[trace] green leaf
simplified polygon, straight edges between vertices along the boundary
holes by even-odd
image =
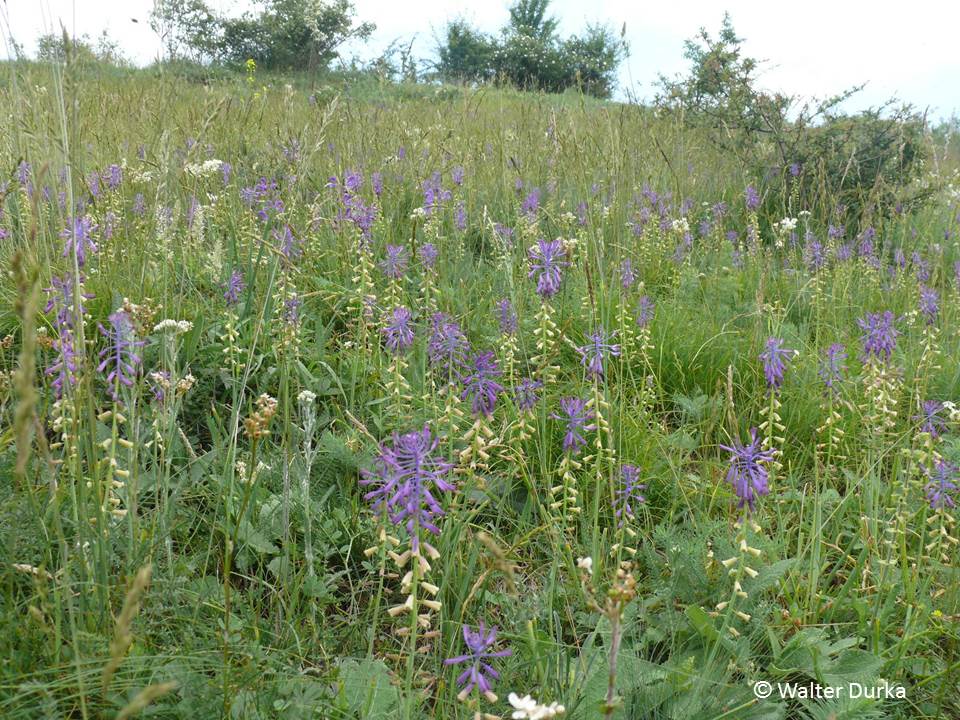
[[[388,718],[400,706],[400,695],[398,689],[392,685],[389,672],[385,664],[380,660],[366,659],[359,661],[352,659],[340,659],[339,664],[339,694],[346,702],[350,710],[365,720],[375,720],[379,718]]]
[[[268,554],[273,555],[279,553],[279,548],[274,545],[270,540],[259,531],[247,520],[243,520],[238,529],[238,541],[242,544],[247,546],[254,551],[260,554]]]

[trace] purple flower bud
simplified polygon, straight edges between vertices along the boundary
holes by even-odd
[[[380,267],[386,276],[391,279],[398,280],[403,278],[408,265],[408,254],[405,246],[388,244],[386,248],[386,258],[380,263]]]
[[[474,356],[470,372],[461,379],[464,386],[460,399],[471,398],[471,410],[474,415],[483,415],[490,418],[495,408],[496,400],[504,388],[494,380],[502,374],[495,359],[493,352],[485,351],[478,353]]]
[[[431,319],[432,331],[428,341],[427,354],[432,366],[447,376],[456,375],[465,363],[466,354],[469,349],[469,344],[459,325],[448,316],[443,313],[436,313]]]
[[[767,339],[765,349],[759,357],[764,367],[764,373],[769,389],[773,392],[778,391],[783,381],[787,361],[795,355],[795,351],[783,346],[783,341],[774,337]]]
[[[769,475],[764,463],[773,461],[773,449],[762,450],[756,428],[752,428],[750,431],[751,441],[748,445],[741,445],[735,440],[732,446],[719,445],[721,448],[731,453],[730,464],[726,478],[727,482],[730,483],[739,499],[738,509],[748,508],[751,513],[755,508],[756,496],[769,494],[768,480]]]
[[[938,439],[942,433],[946,431],[946,423],[944,419],[940,414],[943,409],[943,404],[935,400],[930,400],[922,402],[922,412],[919,416],[914,416],[913,420],[920,423],[920,431],[928,434],[934,439]]]
[[[543,383],[538,380],[535,381],[528,377],[521,380],[519,384],[514,387],[514,401],[518,409],[522,411],[529,411],[533,409],[540,400],[538,392],[543,387]]]
[[[462,688],[459,697],[464,698],[475,688],[484,695],[492,694],[493,681],[499,679],[499,673],[490,665],[490,659],[506,657],[512,654],[510,649],[496,651],[492,650],[496,642],[497,631],[495,627],[487,630],[482,621],[475,631],[468,625],[464,625],[462,629],[463,637],[468,653],[444,660],[444,665],[468,664],[468,666],[456,679],[457,686]]]
[[[231,307],[237,305],[239,301],[240,293],[245,289],[245,282],[242,274],[239,270],[234,269],[227,281],[223,286],[224,290],[223,296],[227,303]]]
[[[562,414],[551,414],[551,418],[565,421],[566,429],[562,448],[575,456],[587,442],[582,433],[595,430],[597,426],[590,422],[595,416],[594,412],[588,409],[585,401],[577,397],[566,397],[560,399],[560,406]]]
[[[414,343],[414,330],[412,326],[412,315],[409,309],[401,306],[393,309],[388,322],[381,331],[384,336],[387,349],[394,354],[400,354],[406,352]]]
[[[393,433],[392,444],[382,443],[373,471],[362,471],[361,485],[375,488],[363,495],[365,499],[373,502],[373,511],[384,513],[394,525],[405,527],[410,538],[413,552],[420,553],[420,529],[436,535],[440,534],[436,521],[445,514],[439,502],[438,494],[454,491],[456,487],[445,479],[454,466],[436,453],[439,442],[426,424],[422,430],[403,434]]]
[[[272,236],[279,249],[280,253],[286,258],[292,261],[298,259],[302,256],[302,250],[300,242],[294,235],[289,225],[284,224],[282,229],[273,229]]]
[[[648,326],[653,317],[655,308],[654,303],[646,294],[639,299],[638,304],[639,309],[636,321],[638,327],[643,328]]]
[[[609,356],[616,357],[620,356],[620,346],[609,342],[615,336],[616,332],[609,333],[601,329],[588,336],[589,341],[586,345],[578,347],[577,350],[581,357],[581,364],[587,367],[587,378],[600,379],[604,378],[604,361]]]
[[[837,395],[839,391],[836,385],[842,381],[843,373],[846,370],[845,361],[847,357],[844,346],[838,343],[834,343],[826,350],[820,364],[818,374],[830,394]]]
[[[628,258],[623,260],[620,267],[621,285],[624,290],[629,290],[637,280],[637,275],[635,271],[631,260]]]
[[[430,269],[434,267],[438,258],[439,253],[436,247],[433,243],[426,243],[418,248],[418,257],[425,268]]]
[[[508,298],[504,298],[497,302],[497,316],[501,334],[505,336],[511,336],[516,333],[518,326],[518,318],[511,302]]]
[[[934,325],[937,321],[939,310],[939,295],[935,289],[921,284],[919,291],[919,307],[920,311],[924,316],[928,325]]]
[[[107,346],[99,352],[100,363],[96,371],[107,374],[106,379],[112,396],[117,399],[117,389],[120,384],[132,388],[141,359],[136,351],[146,343],[141,340],[136,340],[132,321],[126,312],[119,310],[109,316],[110,326],[105,328],[102,324],[98,325],[101,334],[107,339]]]
[[[927,500],[932,509],[954,508],[956,504],[953,496],[959,488],[955,482],[958,475],[958,470],[957,466],[938,458],[935,463],[933,470],[925,470],[931,481],[925,487]]]
[[[868,361],[879,361],[888,362],[896,345],[896,337],[901,334],[894,325],[894,315],[890,310],[882,313],[868,313],[866,317],[858,320],[858,325],[865,333],[860,337],[863,347],[863,360]]]
[[[618,521],[618,527],[622,527],[627,519],[632,520],[636,517],[634,505],[645,503],[645,498],[641,493],[647,486],[639,482],[639,470],[635,465],[625,464],[621,466],[621,485],[616,491],[616,498],[614,502],[615,516]]]
[[[76,256],[78,266],[82,267],[86,264],[87,251],[97,253],[98,249],[91,236],[96,229],[89,217],[85,216],[78,217],[76,216],[72,218],[70,226],[60,233],[60,237],[66,241],[62,256],[66,258],[72,254]]]
[[[535,219],[535,218],[540,206],[541,190],[535,186],[526,197],[521,205],[521,211],[531,220]]]
[[[535,246],[529,250],[530,270],[528,274],[530,278],[537,276],[537,291],[545,300],[555,296],[559,290],[562,278],[561,269],[569,265],[566,261],[562,242],[559,238],[550,242],[540,238]]]

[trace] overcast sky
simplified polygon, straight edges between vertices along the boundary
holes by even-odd
[[[745,0],[681,0],[662,2],[631,0],[552,0],[552,14],[560,20],[561,34],[577,33],[588,21],[606,22],[619,31],[624,23],[632,54],[622,68],[619,82],[640,97],[650,97],[659,73],[673,74],[684,71],[683,42],[703,26],[715,34],[726,8],[750,56],[766,60],[761,82],[765,87],[806,97],[826,97],[858,83],[869,83],[848,109],[878,104],[894,95],[942,118],[960,111],[960,3],[943,0],[918,0],[914,2],[815,0],[797,3]],[[15,38],[31,52],[37,35],[62,21],[70,31],[95,36],[106,28],[133,60],[144,65],[159,55],[161,46],[146,22],[154,0],[0,0],[0,17],[6,15]],[[346,51],[371,58],[395,39],[416,38],[414,47],[417,57],[428,58],[447,20],[462,16],[484,31],[496,31],[506,22],[508,0],[418,2],[414,0],[355,0],[358,18],[375,22],[379,27],[368,46],[352,46]],[[248,6],[247,0],[209,0],[209,4],[220,11],[238,12]]]

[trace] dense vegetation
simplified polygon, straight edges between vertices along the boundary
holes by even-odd
[[[16,110],[0,134],[0,263],[0,713],[1,717],[472,718],[476,712],[505,716],[582,718],[940,718],[960,714],[956,507],[958,443],[958,194],[949,143],[910,118],[874,118],[915,148],[916,162],[866,167],[856,184],[831,164],[848,146],[827,131],[797,134],[809,154],[778,157],[779,143],[728,143],[706,119],[573,95],[529,95],[507,90],[356,82],[345,88],[248,71],[191,84],[178,73],[19,64],[5,66],[2,106]],[[905,698],[755,699],[755,681],[878,685],[882,679],[905,690]]]

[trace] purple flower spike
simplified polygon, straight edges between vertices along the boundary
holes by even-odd
[[[630,258],[623,260],[620,267],[621,285],[624,290],[629,290],[637,280],[637,275]]]
[[[928,325],[934,325],[937,321],[939,310],[939,295],[936,290],[921,284],[919,294],[919,307],[920,311],[924,316]]]
[[[730,464],[726,479],[732,486],[739,500],[738,505],[740,509],[748,508],[751,513],[754,509],[757,495],[765,495],[769,493],[768,481],[769,473],[763,464],[773,460],[773,449],[765,450],[761,449],[756,427],[750,430],[751,442],[746,445],[741,445],[736,441],[730,446],[720,445],[721,448],[731,453]]]
[[[618,357],[620,353],[620,346],[609,342],[616,334],[615,332],[608,334],[602,329],[588,336],[589,341],[586,345],[576,348],[581,357],[581,363],[587,367],[587,376],[592,379],[602,379],[604,375],[604,361],[609,356]]]
[[[765,377],[770,390],[776,392],[782,384],[786,367],[786,363],[796,352],[783,346],[783,341],[772,336],[767,341],[765,348],[759,357],[763,364]]]
[[[933,471],[927,471],[930,481],[925,487],[927,499],[932,509],[954,508],[956,504],[954,496],[959,487],[955,484],[958,474],[958,467],[941,459],[936,461]]]
[[[281,230],[276,229],[272,231],[272,236],[277,244],[280,252],[288,260],[292,261],[302,257],[302,250],[300,242],[294,235],[290,226],[285,224]]]
[[[563,442],[563,449],[575,456],[587,442],[581,433],[596,430],[596,425],[590,422],[595,417],[592,410],[587,409],[585,401],[577,397],[560,398],[561,414],[552,414],[551,418],[566,421],[566,431]]]
[[[518,327],[518,318],[511,302],[507,297],[497,302],[497,316],[501,334],[505,336],[512,336],[516,334]]]
[[[943,404],[935,400],[923,401],[922,407],[922,411],[920,415],[914,416],[913,420],[920,423],[920,431],[927,433],[934,439],[938,439],[942,433],[946,431],[946,423],[944,419],[940,414],[943,409]]]
[[[473,360],[471,372],[462,378],[464,389],[461,395],[461,399],[471,398],[471,409],[474,415],[491,416],[495,408],[497,398],[504,388],[494,379],[502,375],[493,352],[485,351],[476,354]]]
[[[426,243],[418,249],[418,257],[425,268],[430,269],[434,268],[439,255],[439,253],[436,247],[433,243]]]
[[[840,390],[836,387],[842,380],[843,373],[846,369],[845,362],[847,356],[844,345],[838,343],[834,343],[826,350],[821,361],[818,373],[828,392],[836,396]]]
[[[616,492],[616,499],[614,503],[615,515],[618,522],[618,527],[622,527],[626,519],[633,520],[635,516],[634,505],[645,503],[645,498],[640,492],[646,488],[645,484],[639,483],[639,470],[635,465],[625,464],[621,466],[621,486]]]
[[[57,398],[62,397],[64,389],[76,385],[79,368],[80,353],[76,350],[75,330],[77,318],[82,317],[85,311],[83,301],[92,298],[91,294],[81,292],[79,308],[75,306],[74,278],[68,274],[62,278],[55,276],[51,278],[51,286],[44,291],[50,296],[43,312],[54,312],[53,323],[57,331],[57,335],[53,342],[53,347],[57,354],[56,361],[45,370],[45,375],[53,377],[52,386]]]
[[[401,245],[394,245],[388,244],[386,248],[386,257],[380,264],[381,269],[388,278],[396,280],[402,279],[406,271],[408,264],[408,256],[406,248]]]
[[[224,289],[223,297],[226,301],[228,306],[232,307],[239,304],[240,294],[245,288],[245,282],[242,274],[239,270],[234,269],[226,283],[223,285]]]
[[[384,335],[386,348],[393,354],[401,354],[410,349],[414,341],[414,330],[412,326],[412,315],[409,309],[401,306],[393,309],[389,321],[381,331]]]
[[[858,320],[858,325],[864,332],[861,341],[863,345],[863,357],[865,361],[877,361],[888,362],[896,345],[896,337],[901,334],[894,326],[894,315],[890,310],[882,313],[868,313],[866,317]]]
[[[529,220],[535,219],[540,206],[541,190],[535,186],[522,202],[521,208],[522,212],[526,215]]]
[[[452,470],[453,464],[435,454],[439,441],[426,424],[422,430],[403,434],[393,433],[392,444],[382,443],[374,471],[362,471],[361,486],[376,486],[364,495],[365,499],[373,502],[373,511],[384,513],[395,526],[404,526],[410,538],[413,552],[418,555],[420,546],[419,530],[424,529],[435,535],[440,534],[436,520],[445,514],[438,499],[438,494],[454,491],[456,486],[446,480],[446,475]]]
[[[96,370],[101,373],[107,373],[106,380],[112,396],[117,399],[116,390],[119,384],[132,388],[141,359],[137,352],[146,342],[135,338],[133,324],[126,312],[119,310],[109,316],[110,327],[99,326],[100,333],[107,339],[107,346],[98,354],[101,362]]]
[[[643,328],[648,326],[653,317],[655,306],[653,301],[648,296],[644,295],[639,300],[639,310],[636,321],[638,327]]]
[[[73,217],[69,227],[60,233],[60,237],[66,241],[62,256],[66,258],[72,254],[76,255],[78,267],[82,267],[86,264],[87,252],[97,253],[98,249],[91,236],[96,229],[89,217]]]
[[[518,408],[522,411],[531,411],[536,405],[540,399],[538,392],[543,386],[542,381],[524,378],[514,388],[514,400]]]
[[[469,349],[469,343],[460,326],[448,316],[443,313],[437,313],[431,318],[432,330],[428,343],[427,354],[431,365],[446,375],[455,375],[464,366],[466,354]]]
[[[463,637],[468,653],[444,660],[446,666],[467,663],[468,667],[458,676],[456,683],[462,688],[458,697],[464,700],[475,687],[480,693],[484,694],[489,701],[494,702],[496,698],[492,691],[492,682],[499,679],[499,674],[490,664],[489,659],[507,657],[513,653],[510,649],[496,651],[492,650],[496,642],[497,628],[487,629],[482,621],[475,630],[468,625],[463,626]]]
[[[529,279],[537,275],[537,291],[545,300],[555,296],[559,290],[562,278],[561,269],[570,264],[566,262],[562,241],[558,239],[551,241],[540,239],[535,246],[529,250],[530,270],[528,274]]]
[[[754,211],[760,206],[760,196],[754,185],[749,185],[745,191],[745,204],[748,211]]]

